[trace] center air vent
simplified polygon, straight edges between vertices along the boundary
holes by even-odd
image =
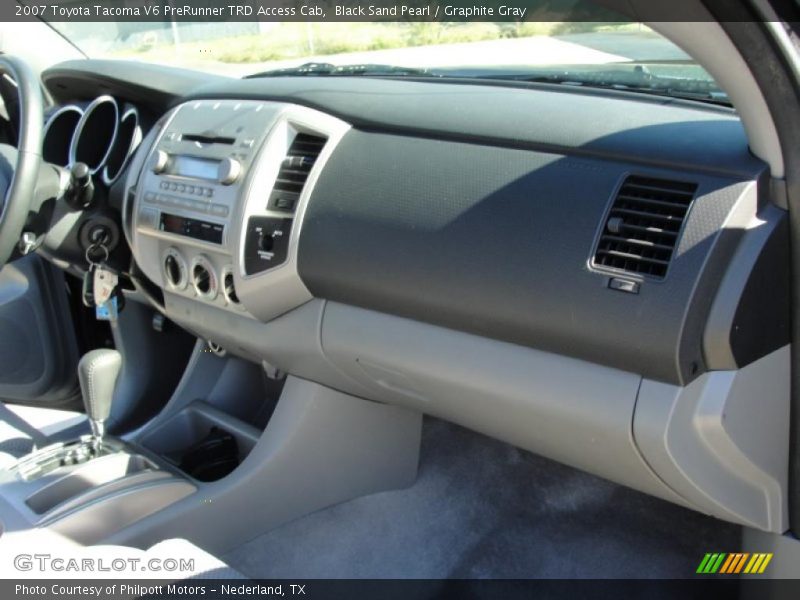
[[[298,133],[289,148],[286,156],[283,160],[272,192],[269,201],[269,209],[293,212],[310,172],[327,141],[325,137],[302,133]]]
[[[684,221],[697,189],[696,184],[638,176],[628,176],[619,190],[608,215],[599,239],[593,262],[594,266],[601,266],[661,278],[665,276]]]

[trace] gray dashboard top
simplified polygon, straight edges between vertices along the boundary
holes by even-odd
[[[164,110],[186,98],[252,98],[295,103],[326,112],[360,128],[484,144],[526,148],[650,164],[657,166],[698,170],[748,178],[761,169],[761,163],[750,154],[743,126],[733,111],[712,106],[628,93],[538,84],[496,86],[436,79],[424,80],[353,77],[278,77],[238,80],[181,69],[125,61],[89,60],[63,62],[42,74],[46,85],[57,98],[73,92],[78,84],[88,88],[86,93],[120,93],[162,102]]]

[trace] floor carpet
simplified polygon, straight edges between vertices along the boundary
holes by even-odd
[[[705,552],[739,548],[740,528],[631,490],[442,421],[427,418],[424,428],[419,480],[408,489],[372,494],[295,520],[233,549],[223,559],[249,577],[264,578],[675,578],[691,577]]]

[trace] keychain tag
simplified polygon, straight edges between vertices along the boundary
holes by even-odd
[[[94,304],[98,307],[107,303],[117,287],[119,279],[117,274],[103,265],[99,265],[94,269],[93,280],[93,288]]]
[[[82,300],[84,305],[90,308],[95,306],[94,295],[94,278],[95,266],[94,264],[90,264],[83,278],[82,291]]]
[[[116,321],[119,313],[118,308],[118,300],[116,295],[114,295],[106,302],[96,306],[96,319],[102,321]]]

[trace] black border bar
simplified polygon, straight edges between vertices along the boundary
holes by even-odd
[[[653,22],[676,21],[681,22],[714,21],[738,22],[781,21],[792,23],[800,22],[800,8],[796,0],[16,0],[11,2],[0,2],[0,20],[7,22],[41,20],[49,22],[235,22],[258,21],[357,22],[396,21],[417,22],[431,21],[446,22]]]

